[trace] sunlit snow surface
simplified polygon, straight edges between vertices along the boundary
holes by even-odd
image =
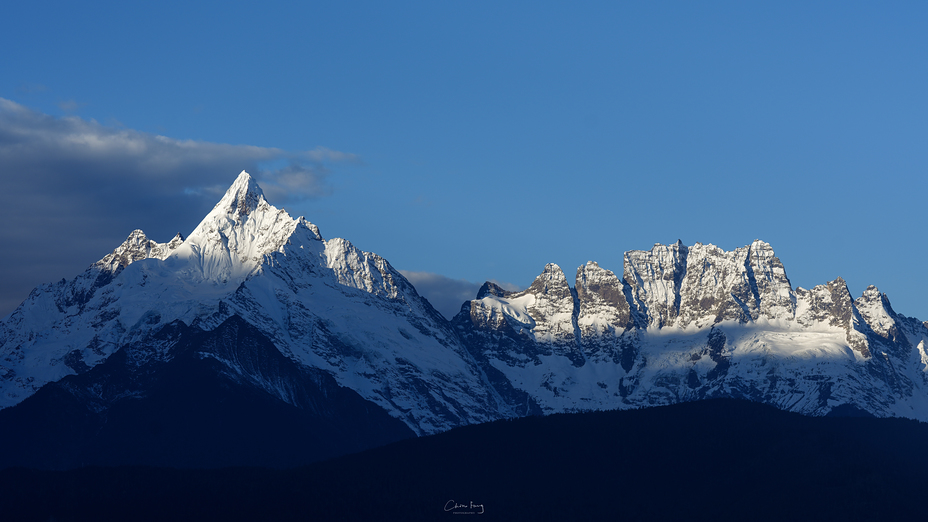
[[[834,328],[824,328],[818,331],[762,325],[743,325],[730,322],[715,326],[715,330],[725,335],[725,345],[719,356],[731,364],[722,378],[713,380],[710,374],[719,364],[706,352],[710,329],[681,329],[669,327],[631,333],[637,353],[634,366],[627,371],[613,357],[588,358],[583,366],[577,367],[566,356],[540,355],[535,363],[512,365],[512,358],[490,358],[492,365],[506,375],[516,388],[530,392],[546,413],[595,409],[633,408],[713,397],[744,397],[769,403],[785,409],[821,416],[838,404],[851,404],[881,416],[907,416],[925,420],[928,392],[924,372],[928,368],[923,335],[909,361],[882,353],[877,373],[893,372],[891,380],[896,386],[874,377],[872,363],[851,349],[845,340],[845,331]],[[632,389],[624,397],[620,390],[623,385]]]

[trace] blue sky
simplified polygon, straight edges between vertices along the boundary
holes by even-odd
[[[560,264],[572,282],[576,268],[590,259],[620,274],[623,252],[676,241],[712,243],[730,250],[760,238],[773,245],[794,286],[810,287],[843,276],[856,297],[871,283],[887,293],[898,312],[928,320],[924,207],[928,158],[928,5],[917,2],[702,2],[423,2],[207,3],[20,2],[6,7],[0,71],[0,157],[2,216],[9,225],[0,240],[14,255],[0,262],[0,315],[10,312],[37,283],[72,277],[140,227],[159,242],[190,231],[216,200],[215,192],[244,169],[253,169],[274,203],[317,224],[325,237],[345,237],[360,248],[380,254],[401,270],[430,273],[430,291],[466,292],[488,278],[525,288],[549,261]],[[86,151],[73,148],[75,135],[107,137],[111,146]]]

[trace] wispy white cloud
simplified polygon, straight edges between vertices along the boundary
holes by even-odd
[[[48,90],[46,86],[42,84],[28,83],[22,83],[16,89],[18,93],[25,94],[34,94],[44,92]]]
[[[74,112],[87,104],[85,103],[80,103],[72,99],[59,101],[58,106],[62,111],[69,112]]]
[[[302,153],[305,157],[313,161],[320,162],[348,162],[358,164],[362,163],[361,158],[356,154],[337,151],[324,147],[318,147],[315,149]]]

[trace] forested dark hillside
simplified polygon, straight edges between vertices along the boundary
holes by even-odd
[[[216,470],[182,470],[159,468],[88,468],[57,472],[11,469],[0,472],[3,512],[16,520],[441,520],[445,519],[542,520],[831,520],[900,519],[921,514],[920,498],[928,479],[928,457],[923,449],[928,438],[928,425],[906,420],[851,417],[810,418],[759,404],[731,400],[710,400],[649,409],[531,417],[459,428],[438,435],[409,440],[301,468],[282,470],[235,468]]]

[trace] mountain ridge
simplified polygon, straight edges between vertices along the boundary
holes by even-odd
[[[301,370],[288,373],[291,382],[251,371],[243,359],[221,360],[214,371],[253,376],[240,383],[273,404],[289,404],[281,389],[302,389],[306,375],[323,375],[421,436],[502,418],[563,412],[635,408],[722,397],[743,398],[814,416],[844,411],[928,420],[928,325],[895,312],[885,294],[872,286],[854,300],[842,278],[809,289],[793,288],[771,245],[759,240],[730,252],[705,243],[661,245],[626,252],[621,274],[591,262],[578,267],[572,287],[560,266],[549,262],[528,288],[512,292],[489,282],[449,322],[385,259],[339,238],[324,239],[317,226],[268,203],[255,179],[243,171],[213,208],[186,238],[179,234],[166,244],[152,241],[140,230],[133,231],[124,243],[75,278],[37,287],[21,305],[0,323],[0,424],[32,407],[24,400],[46,386],[88,373],[120,352],[137,358],[111,376],[116,382],[159,357],[166,357],[192,333],[174,325],[213,333],[234,318],[246,322],[256,338]],[[139,389],[101,407],[88,394],[73,396],[88,408],[140,408],[150,390]]]

